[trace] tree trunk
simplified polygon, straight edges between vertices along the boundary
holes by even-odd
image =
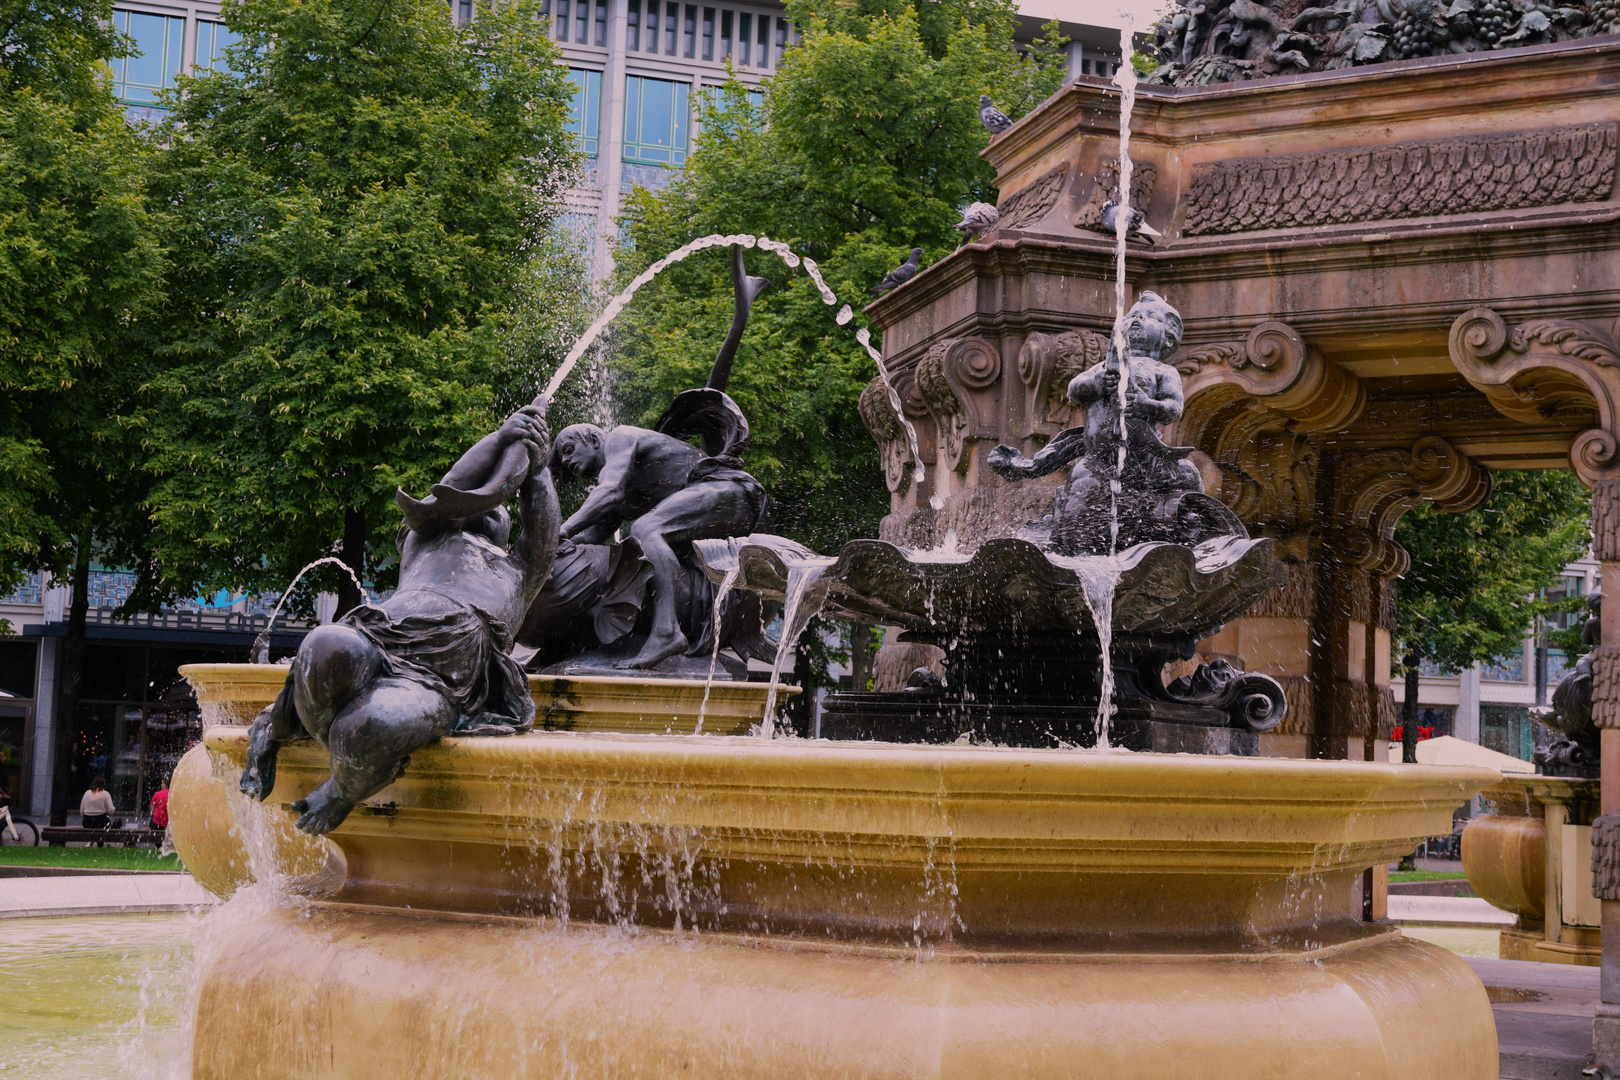
[[[1415,763],[1418,738],[1419,696],[1419,686],[1418,657],[1409,653],[1403,660],[1404,672],[1404,699],[1402,717],[1403,728],[1402,743],[1402,762],[1407,763]]]
[[[89,529],[84,529],[79,536],[72,581],[72,595],[67,626],[58,668],[59,687],[54,718],[55,727],[53,772],[49,823],[56,828],[67,824],[73,743],[80,697],[88,601],[88,580],[91,546]]]
[[[368,530],[364,510],[352,508],[345,512],[345,520],[340,557],[353,573],[353,578],[348,574],[340,574],[337,607],[334,614],[334,621],[362,603],[362,595],[355,579],[364,580],[364,553]]]

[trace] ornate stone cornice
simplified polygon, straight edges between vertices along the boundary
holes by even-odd
[[[1474,308],[1457,317],[1449,334],[1449,350],[1454,365],[1504,416],[1532,424],[1559,418],[1580,419],[1595,407],[1597,424],[1577,435],[1571,448],[1571,465],[1587,485],[1620,478],[1620,444],[1615,435],[1620,418],[1620,359],[1613,334],[1575,320],[1535,319],[1509,326],[1501,316],[1487,308]]]
[[[1614,187],[1619,129],[1611,122],[1529,131],[1224,161],[1195,166],[1192,173],[1183,235],[1194,236],[1529,208],[1605,200]]]

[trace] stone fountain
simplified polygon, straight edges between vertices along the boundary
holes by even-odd
[[[359,650],[367,694],[412,682],[372,729],[335,703],[333,666],[312,648],[289,669],[242,665],[187,670],[216,724],[177,773],[170,805],[175,840],[201,881],[224,896],[195,977],[192,1072],[196,1078],[429,1076],[982,1077],[1015,1068],[1030,1077],[1496,1077],[1495,1021],[1483,985],[1457,957],[1364,917],[1363,875],[1449,825],[1452,808],[1499,778],[1493,770],[1257,758],[1255,738],[1290,707],[1277,681],[1221,663],[1192,664],[1193,648],[1283,580],[1273,547],[1210,495],[1190,453],[1159,433],[1181,413],[1181,378],[1164,360],[1182,336],[1174,308],[1146,292],[1114,341],[1063,382],[1085,423],[986,459],[1004,483],[974,504],[1003,526],[955,544],[858,541],[832,559],[755,531],[726,403],[703,394],[705,448],[683,467],[734,484],[723,526],[687,547],[630,533],[664,577],[717,602],[719,634],[748,638],[761,606],[727,630],[726,585],[746,604],[779,597],[787,627],[813,605],[890,624],[944,652],[943,674],[921,671],[906,692],[832,698],[825,721],[843,740],[659,733],[646,717],[680,713],[703,685],[658,668],[699,654],[697,627],[678,610],[633,620],[613,606],[638,591],[632,550],[580,557],[587,588],[561,597],[562,524],[549,497],[551,467],[590,471],[594,440],[577,438],[559,463],[536,409],[483,440],[442,483],[443,506],[410,526],[401,575],[446,601],[428,614],[387,605],[345,624],[384,654]],[[616,652],[549,660],[613,666],[619,711],[578,708],[578,723],[545,724],[547,686],[518,701],[512,642],[557,650],[588,617],[596,648],[645,629]],[[457,607],[482,577],[419,581],[410,552],[469,544],[504,583],[480,630]],[[529,529],[508,553],[498,509],[515,494]],[[406,615],[433,619],[431,650],[398,627]],[[577,522],[576,545],[606,538],[593,520]],[[878,428],[908,423],[893,411],[867,417]],[[736,702],[725,731],[748,727]]]
[[[1143,1075],[1493,1078],[1495,1025],[1483,986],[1457,957],[1361,917],[1362,873],[1447,825],[1452,808],[1498,777],[1490,770],[1060,749],[532,730],[480,716],[405,747],[387,727],[340,747],[346,706],[320,740],[284,736],[288,708],[319,735],[320,654],[285,667],[219,666],[186,670],[217,723],[176,774],[171,803],[175,841],[199,879],[224,896],[258,883],[218,913],[195,979],[194,1078],[269,1077],[668,1075],[723,1077],[982,1077],[1016,1062],[1035,1078]],[[1165,687],[1157,669],[1275,584],[1269,541],[1250,538],[1176,463],[1126,389],[1127,482],[1145,468],[1170,472],[1175,484],[1110,492],[1108,429],[1077,431],[1058,444],[1072,470],[1051,515],[965,556],[858,542],[833,561],[762,535],[697,542],[711,575],[731,558],[746,589],[880,617],[932,634],[948,656],[946,691],[918,691],[900,723],[998,725],[1010,742],[1084,742],[1109,696],[1096,671],[1114,658],[1124,742],[1159,745],[1162,731],[1251,731],[1287,707],[1274,682],[1207,668]],[[524,468],[525,568],[546,556],[545,433],[530,414],[503,427]],[[1112,370],[1174,395],[1148,356],[1174,312],[1150,297]],[[372,628],[397,617],[386,608],[346,624],[416,668],[465,651],[435,623],[431,653]],[[643,676],[644,711],[668,711],[673,680]],[[1103,506],[1121,522],[1101,555],[1095,516]],[[370,790],[354,788],[355,763],[387,779]],[[1035,471],[1052,460],[1006,455],[1008,471]],[[1053,702],[1079,685],[1094,695],[1064,709]],[[991,658],[991,634],[1024,659]],[[394,697],[387,721],[417,731]],[[439,598],[477,582],[435,583]],[[1089,645],[1112,624],[1116,647]],[[313,813],[348,800],[344,815]]]

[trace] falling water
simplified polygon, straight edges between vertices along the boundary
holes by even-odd
[[[782,629],[772,667],[768,691],[760,733],[762,738],[769,739],[774,737],[776,725],[775,711],[783,662],[789,649],[821,606],[819,602],[807,605],[803,602],[807,591],[836,560],[824,556],[790,563],[785,591]]]
[[[706,683],[694,734],[701,734],[705,717],[707,703],[710,698],[721,645],[723,604],[734,585],[740,571],[740,564],[728,568],[718,586],[713,605],[713,627],[714,641]]]
[[[557,391],[603,331],[623,309],[638,290],[671,265],[682,261],[695,252],[717,246],[756,248],[776,254],[790,268],[802,267],[811,278],[826,306],[838,306],[838,298],[826,283],[814,260],[796,255],[786,243],[748,234],[712,234],[691,241],[655,262],[635,277],[625,289],[610,300],[602,312],[573,346],[547,384],[542,396],[548,402],[554,400]],[[856,331],[856,338],[875,362],[891,406],[906,431],[915,469],[915,482],[922,483],[924,473],[916,431],[902,409],[901,400],[884,365],[880,352],[872,347],[870,331],[862,327]],[[854,318],[853,309],[847,303],[838,310],[835,322],[842,327]]]
[[[1110,479],[1110,525],[1108,558],[1097,565],[1076,568],[1084,585],[1087,603],[1095,621],[1101,652],[1101,681],[1096,725],[1098,749],[1107,749],[1111,718],[1116,709],[1111,651],[1111,628],[1113,597],[1118,578],[1119,500],[1126,463],[1128,439],[1127,411],[1131,373],[1124,329],[1127,297],[1126,266],[1127,237],[1131,218],[1131,187],[1133,164],[1130,154],[1131,119],[1135,101],[1137,78],[1134,66],[1134,36],[1139,15],[1127,9],[1121,11],[1121,64],[1112,79],[1121,90],[1118,166],[1119,188],[1115,221],[1115,312],[1111,350],[1120,374],[1117,389],[1118,436],[1119,442],[1114,474]]]
[[[1116,586],[1121,572],[1121,565],[1115,557],[1076,557],[1061,559],[1062,564],[1071,567],[1081,580],[1087,605],[1092,615],[1100,645],[1102,670],[1096,719],[1096,749],[1109,750],[1111,718],[1116,710],[1114,699],[1114,676],[1111,660],[1111,631],[1112,609]]]
[[[268,663],[271,631],[282,609],[301,579],[310,569],[326,563],[332,563],[342,568],[350,577],[360,592],[363,604],[370,605],[371,601],[369,594],[352,568],[336,556],[327,556],[316,560],[303,567],[292,580],[281,596],[264,631],[256,637],[251,650],[253,662],[260,663]]]

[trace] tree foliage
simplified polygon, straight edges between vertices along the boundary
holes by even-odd
[[[803,46],[789,52],[756,109],[734,81],[698,100],[702,129],[684,171],[659,193],[639,189],[627,200],[626,219],[633,248],[620,259],[625,278],[692,238],[711,233],[747,232],[771,237],[816,260],[840,301],[859,308],[874,285],[916,245],[937,259],[959,243],[953,228],[968,201],[995,201],[993,169],[978,156],[990,138],[978,123],[979,94],[988,92],[1009,115],[1020,116],[1062,86],[1065,68],[1054,44],[1024,57],[1012,43],[1017,14],[1010,0],[944,0],[916,5],[890,0],[827,4],[796,0],[788,11],[804,28]],[[770,278],[773,287],[757,301],[728,386],[753,426],[748,467],[770,490],[773,529],[826,551],[851,537],[874,534],[887,503],[877,452],[857,413],[858,394],[877,373],[849,326],[839,327],[806,274],[762,253],[749,255],[749,273]],[[702,384],[732,314],[728,258],[718,250],[670,269],[639,293],[614,334],[619,395],[629,418],[649,423],[678,391]]]
[[[1398,581],[1397,596],[1402,655],[1430,661],[1456,671],[1496,657],[1518,654],[1536,619],[1567,607],[1566,602],[1541,599],[1536,595],[1558,582],[1562,568],[1587,550],[1589,495],[1572,472],[1565,470],[1496,473],[1493,494],[1484,506],[1466,513],[1442,515],[1425,504],[1404,516],[1395,536],[1411,555],[1411,569]]]
[[[104,58],[127,55],[129,42],[112,28],[112,4],[5,0],[0,5],[0,378],[0,594],[10,590],[26,571],[44,569],[61,573],[93,531],[104,557],[138,565],[146,530],[138,505],[143,492],[140,476],[129,468],[130,446],[117,420],[133,391],[140,356],[129,332],[131,321],[154,304],[164,264],[144,195],[145,151],[110,92]]]
[[[152,187],[174,255],[169,306],[150,329],[164,359],[140,424],[158,482],[150,501],[166,588],[182,593],[198,586],[278,589],[305,563],[336,550],[361,574],[386,583],[398,516],[392,502],[396,485],[421,495],[471,439],[486,429],[515,382],[532,397],[527,375],[540,334],[515,315],[533,281],[534,238],[545,236],[576,159],[566,121],[571,88],[533,0],[514,0],[457,27],[442,0],[243,0],[223,6],[223,18],[241,40],[229,51],[230,70],[183,78],[169,117],[151,136],[163,150]],[[346,578],[326,568],[321,583],[353,602]]]

